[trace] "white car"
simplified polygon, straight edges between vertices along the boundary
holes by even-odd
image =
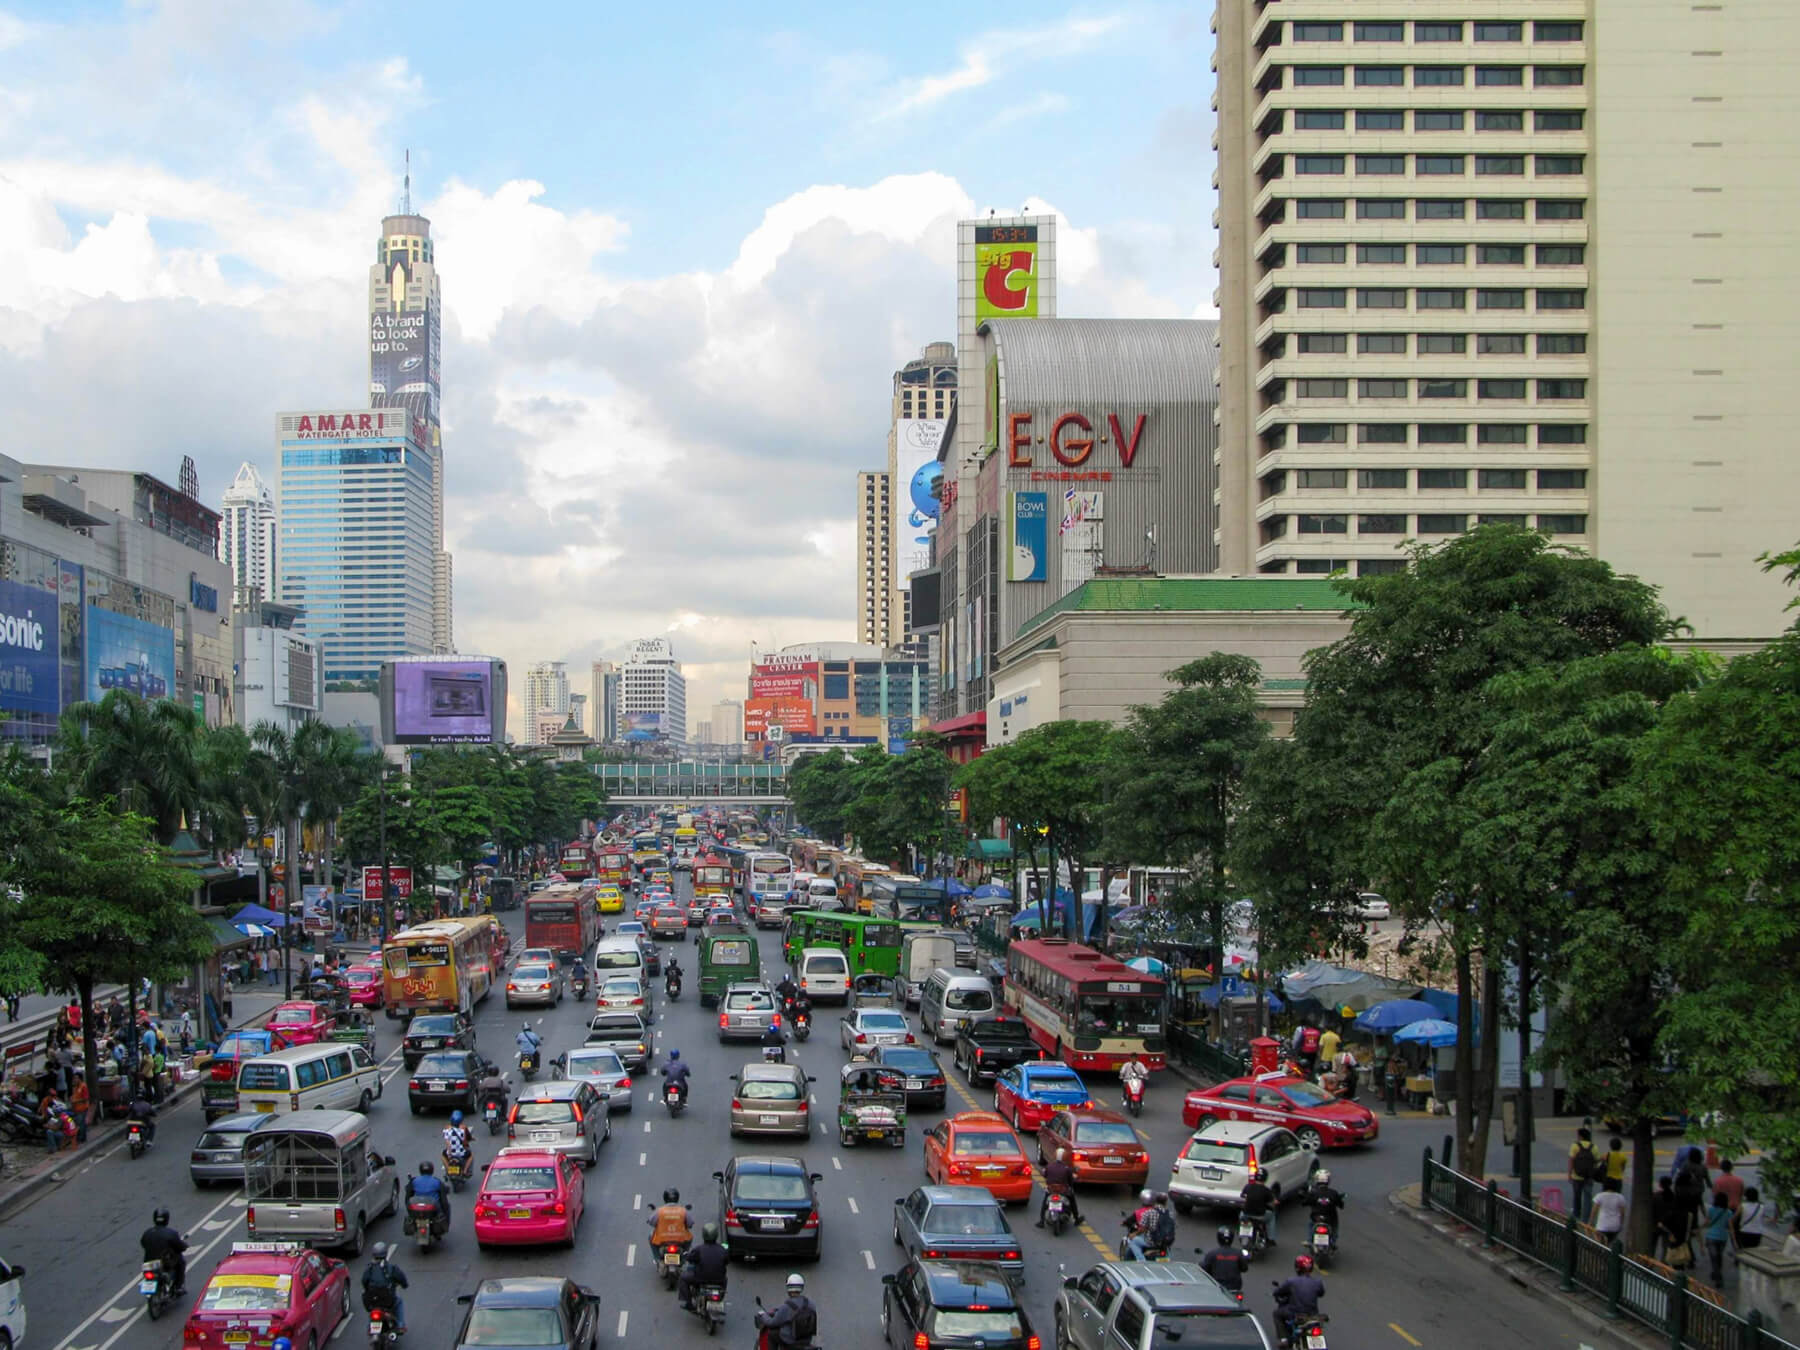
[[[895,1045],[916,1043],[903,1014],[892,1010],[863,1008],[854,1010],[840,1022],[840,1037],[843,1048],[853,1052],[877,1045]]]
[[[27,1311],[22,1292],[22,1279],[26,1273],[24,1268],[0,1259],[0,1344],[19,1348],[24,1342],[27,1323]]]
[[[1258,1175],[1274,1191],[1277,1205],[1302,1191],[1319,1165],[1316,1152],[1303,1147],[1294,1133],[1280,1126],[1260,1122],[1211,1120],[1194,1132],[1173,1163],[1168,1190],[1179,1213],[1190,1213],[1195,1207],[1235,1208],[1252,1175]]]
[[[1366,920],[1385,920],[1391,918],[1391,905],[1383,896],[1374,892],[1363,892],[1358,895],[1355,907],[1356,917]]]
[[[624,1011],[640,1013],[648,1020],[654,1020],[654,1012],[651,1006],[645,982],[633,976],[617,975],[606,978],[599,987],[596,998],[595,1011]]]

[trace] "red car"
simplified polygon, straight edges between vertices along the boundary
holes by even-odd
[[[267,1026],[280,1034],[289,1047],[323,1041],[335,1026],[335,1016],[327,1005],[310,1001],[293,1001],[280,1004],[270,1014]]]
[[[1058,1149],[1066,1149],[1078,1183],[1116,1183],[1139,1189],[1146,1184],[1150,1158],[1132,1124],[1118,1112],[1096,1107],[1059,1111],[1048,1119],[1038,1130],[1037,1149],[1040,1163],[1047,1162]]]
[[[1210,1088],[1187,1093],[1181,1114],[1184,1124],[1195,1129],[1208,1120],[1242,1120],[1279,1125],[1293,1132],[1304,1148],[1315,1149],[1342,1147],[1378,1138],[1379,1118],[1371,1111],[1355,1103],[1335,1098],[1310,1081],[1283,1074],[1267,1074],[1252,1078],[1234,1079]]]
[[[355,1006],[374,1008],[380,1008],[384,1002],[383,975],[380,965],[359,965],[346,968],[343,977],[350,1003]]]
[[[285,1336],[297,1346],[325,1346],[351,1310],[350,1280],[346,1264],[297,1244],[270,1242],[239,1242],[211,1274],[184,1325],[182,1344],[190,1350],[261,1350],[272,1345],[276,1337]]]
[[[585,1207],[584,1176],[579,1162],[548,1148],[510,1147],[499,1150],[488,1168],[474,1210],[475,1233],[479,1246],[560,1243],[572,1246]]]

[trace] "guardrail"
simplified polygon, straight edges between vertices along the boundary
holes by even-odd
[[[1249,1071],[1248,1058],[1213,1044],[1198,1032],[1178,1024],[1170,1024],[1167,1035],[1171,1053],[1182,1063],[1199,1073],[1222,1081],[1247,1075]]]
[[[1577,1215],[1548,1212],[1501,1194],[1495,1181],[1480,1182],[1435,1159],[1429,1146],[1423,1152],[1421,1198],[1424,1206],[1450,1215],[1482,1233],[1484,1247],[1503,1246],[1560,1275],[1563,1291],[1584,1290],[1603,1300],[1608,1318],[1630,1317],[1665,1337],[1673,1350],[1800,1350],[1764,1328],[1758,1312],[1742,1318],[1720,1304],[1716,1291],[1690,1282],[1685,1273],[1626,1255],[1620,1242],[1605,1243],[1578,1222]]]

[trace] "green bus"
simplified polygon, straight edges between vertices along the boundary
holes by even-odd
[[[699,999],[703,1007],[715,1006],[728,986],[734,983],[755,982],[761,979],[759,943],[756,935],[738,923],[710,927],[701,938],[699,964]]]
[[[853,976],[870,973],[892,976],[898,975],[900,951],[906,926],[894,919],[843,913],[806,910],[790,913],[786,922],[783,955],[789,965],[797,965],[802,949],[809,947],[833,947],[844,950]]]

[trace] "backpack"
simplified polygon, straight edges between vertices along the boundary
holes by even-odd
[[[1301,1051],[1305,1054],[1314,1054],[1318,1051],[1320,1039],[1320,1031],[1315,1027],[1308,1026],[1303,1030],[1301,1038]]]
[[[1673,1187],[1674,1192],[1678,1199],[1691,1207],[1705,1197],[1706,1181],[1703,1168],[1685,1163],[1676,1176]]]
[[[818,1325],[816,1306],[807,1298],[802,1305],[789,1325],[793,1338],[793,1343],[800,1345],[810,1344],[817,1335]]]
[[[1571,1168],[1576,1178],[1583,1180],[1592,1180],[1599,1176],[1603,1169],[1602,1161],[1590,1144],[1578,1144],[1572,1158]]]
[[[1159,1207],[1156,1211],[1152,1229],[1152,1235],[1154,1243],[1165,1250],[1172,1246],[1178,1235],[1175,1222],[1172,1215],[1165,1209]]]

